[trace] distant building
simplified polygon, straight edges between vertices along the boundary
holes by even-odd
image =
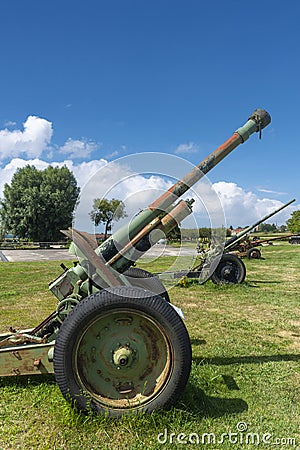
[[[103,233],[96,233],[95,236],[96,240],[100,242],[104,241],[105,238],[105,234]],[[111,235],[112,234],[107,234],[107,238],[109,238]]]
[[[232,227],[231,231],[231,235],[233,236],[236,235],[245,229],[246,228],[239,227],[234,229]]]

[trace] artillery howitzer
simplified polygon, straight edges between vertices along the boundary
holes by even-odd
[[[291,234],[286,234],[279,236],[275,236],[262,239],[263,238],[255,237],[251,240],[249,236],[246,236],[240,240],[237,244],[235,248],[229,250],[229,253],[232,252],[240,258],[257,259],[261,259],[262,257],[261,251],[258,247],[264,244],[268,245],[272,245],[274,241],[281,241],[288,240],[291,236]]]
[[[229,253],[232,252],[240,258],[257,259],[261,259],[262,257],[261,251],[258,247],[264,244],[268,245],[272,245],[274,241],[281,241],[289,239],[291,235],[289,233],[288,235],[284,234],[286,235],[270,237],[262,239],[258,237],[255,237],[251,240],[249,236],[246,236],[238,242],[236,248],[229,250]]]
[[[289,243],[292,244],[300,244],[300,235],[293,235],[289,237]]]
[[[120,415],[129,411],[150,411],[172,405],[183,391],[188,380],[191,366],[191,349],[190,340],[179,309],[171,304],[165,288],[159,278],[145,271],[132,267],[136,260],[157,241],[150,235],[153,230],[163,230],[166,234],[192,212],[192,200],[176,200],[235,148],[255,132],[259,132],[270,123],[271,119],[266,111],[259,109],[254,112],[246,123],[234,133],[228,140],[149,206],[134,217],[127,226],[120,229],[99,246],[87,233],[71,230],[66,232],[72,239],[79,262],[69,269],[63,265],[64,272],[48,286],[59,301],[56,310],[34,329],[12,332],[0,336],[0,376],[23,375],[54,373],[56,380],[63,395],[82,411],[91,410],[112,415]],[[158,233],[157,240],[162,236]]]
[[[287,203],[283,205],[245,229],[225,241],[224,248],[224,252],[217,266],[209,278],[216,284],[228,283],[235,284],[243,282],[246,275],[246,268],[243,262],[240,258],[247,256],[249,259],[253,258],[258,259],[261,257],[261,253],[257,246],[259,246],[263,243],[275,240],[283,240],[282,236],[273,238],[252,240],[247,239],[247,235],[254,229],[262,223],[288,206],[296,200],[294,198]],[[186,276],[189,278],[201,278],[201,272],[205,264],[205,257],[209,250],[202,252],[203,261],[195,266]],[[178,273],[177,277],[183,276]]]
[[[240,232],[233,236],[225,242],[225,251],[228,252],[236,251],[239,257],[243,257],[247,256],[250,260],[252,258],[257,259],[261,258],[261,254],[260,250],[256,248],[264,243],[268,243],[277,240],[282,240],[283,236],[276,237],[263,239],[258,238],[253,240],[245,239],[250,232],[264,222],[288,206],[296,200],[294,198],[288,202],[275,210],[269,214],[265,216],[254,224],[246,228]],[[290,235],[284,237],[288,238]]]

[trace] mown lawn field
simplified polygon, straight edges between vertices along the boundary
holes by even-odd
[[[179,401],[171,410],[114,419],[92,415],[82,416],[72,409],[62,397],[53,377],[41,378],[0,378],[0,449],[69,449],[145,449],[199,448],[204,449],[261,448],[300,448],[300,246],[281,243],[262,248],[263,260],[245,260],[247,271],[246,281],[242,285],[228,286],[216,286],[210,281],[203,285],[192,284],[188,287],[174,287],[170,293],[171,301],[184,310],[193,352],[193,364],[189,382]],[[6,332],[10,326],[21,328],[34,326],[56,307],[56,300],[48,290],[48,283],[62,272],[57,261],[37,263],[0,263],[0,332]],[[157,270],[159,263],[163,268],[164,262],[148,264],[144,261],[141,267]]]

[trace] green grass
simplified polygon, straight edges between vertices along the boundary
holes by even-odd
[[[300,246],[293,246],[286,243],[277,244],[262,248],[263,260],[244,261],[247,267],[246,281],[242,285],[232,286],[215,286],[210,281],[201,286],[193,284],[187,288],[175,287],[169,292],[172,302],[183,309],[192,344],[193,354],[193,365],[189,382],[178,403],[169,411],[125,417],[116,420],[94,415],[83,416],[74,411],[62,397],[53,377],[41,378],[0,378],[0,449],[69,449],[152,449],[185,447],[180,441],[193,441],[187,447],[204,449],[259,448],[300,448],[300,263]],[[18,328],[34,326],[55,308],[55,299],[47,289],[47,284],[61,272],[58,261],[38,263],[0,263],[1,288],[0,293],[1,331],[6,331],[10,325]],[[171,260],[167,259],[151,263],[143,262],[141,267],[159,271],[167,267]],[[267,433],[272,434],[268,444],[257,445],[257,437],[268,439]],[[208,436],[204,433],[212,433],[210,439],[216,438],[216,443],[207,444]],[[237,427],[238,423],[241,431],[244,423],[248,428],[246,432],[238,432]],[[157,435],[166,431],[159,439],[166,444],[158,442]],[[253,444],[247,444],[246,439],[255,440]],[[218,443],[224,433],[224,442]],[[202,434],[206,443],[201,444]],[[234,443],[237,437],[241,445]],[[200,444],[195,444],[198,436]],[[229,436],[230,432],[239,434]]]

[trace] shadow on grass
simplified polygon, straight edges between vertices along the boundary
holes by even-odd
[[[180,410],[190,413],[202,416],[204,418],[217,418],[225,415],[241,413],[248,410],[248,404],[243,399],[237,398],[222,398],[209,396],[205,394],[203,390],[195,386],[191,380],[187,385],[180,405],[178,405]]]
[[[40,384],[44,383],[42,384],[52,385],[57,383],[53,374],[47,374],[43,375],[39,374],[38,375],[18,376],[14,376],[0,377],[0,387],[11,386],[13,385],[16,386],[26,387],[30,385],[31,386]]]
[[[252,284],[252,283],[261,284],[281,284],[284,282],[282,281],[276,281],[258,280],[250,280],[243,282],[244,286],[253,287],[257,287]]]
[[[191,338],[190,341],[192,346],[193,345],[204,345],[208,342],[204,339]]]
[[[203,358],[199,357],[193,358],[196,363],[204,365],[208,364],[209,365],[215,365],[222,366],[236,364],[258,364],[272,362],[280,362],[287,361],[285,362],[293,361],[297,362],[300,361],[300,355],[296,354],[277,354],[279,355],[251,356],[252,355],[246,356],[222,357]]]
[[[246,402],[239,398],[221,398],[209,396],[204,393],[204,391],[194,384],[192,379],[190,380],[187,385],[181,398],[176,404],[175,407],[177,411],[181,411],[185,418],[187,413],[198,418],[200,416],[204,418],[208,417],[213,418],[221,417],[225,415],[240,413],[248,410],[248,406]],[[0,377],[0,388],[2,387],[17,386],[25,389],[38,384],[56,385],[56,383],[54,375],[49,374],[44,376],[39,375],[35,376],[11,377]],[[86,415],[78,412],[77,410],[70,405],[67,406],[78,416],[79,422],[82,421],[82,425],[86,423]],[[111,420],[108,416],[101,415],[100,420],[104,419]],[[91,417],[95,416],[94,411],[91,410]],[[133,417],[137,415],[132,411]],[[147,418],[149,416],[145,413]]]

